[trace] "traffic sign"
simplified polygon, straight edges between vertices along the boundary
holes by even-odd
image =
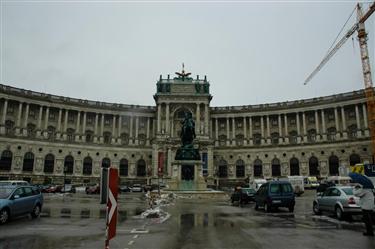
[[[108,194],[107,203],[107,239],[108,241],[113,238],[116,234],[117,216],[118,205],[117,201],[118,191],[118,169],[113,168],[109,168]]]

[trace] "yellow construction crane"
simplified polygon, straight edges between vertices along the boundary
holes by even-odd
[[[362,68],[364,80],[365,88],[365,93],[367,105],[368,119],[368,124],[370,132],[372,147],[372,155],[374,161],[375,155],[375,106],[374,91],[372,82],[371,71],[368,52],[367,41],[367,34],[365,30],[365,21],[374,13],[375,9],[375,0],[370,6],[367,11],[363,14],[362,8],[359,2],[356,7],[357,13],[357,21],[346,33],[336,44],[333,48],[329,50],[327,54],[316,68],[307,78],[304,83],[306,85],[321,69],[346,41],[352,36],[355,31],[357,31],[360,48],[361,59],[362,63]]]

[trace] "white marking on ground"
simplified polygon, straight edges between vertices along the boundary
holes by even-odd
[[[134,242],[135,241],[129,241],[128,245],[132,245]]]
[[[138,238],[139,235],[137,234],[138,235],[134,235],[133,238],[134,239]]]
[[[137,233],[140,234],[144,234],[150,232],[148,230],[142,229],[132,229],[130,233],[137,234]]]

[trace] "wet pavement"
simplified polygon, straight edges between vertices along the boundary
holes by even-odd
[[[303,196],[296,199],[295,213],[289,213],[287,209],[281,209],[272,213],[266,213],[262,210],[255,211],[252,203],[242,207],[232,206],[228,200],[211,200],[184,198],[175,199],[171,205],[162,208],[172,216],[161,224],[159,219],[143,219],[139,216],[147,207],[147,201],[142,193],[125,193],[120,195],[117,236],[110,241],[110,248],[161,248],[165,249],[176,248],[295,248],[359,248],[364,249],[375,248],[375,238],[361,236],[364,228],[358,216],[351,220],[341,221],[327,215],[317,216],[312,213],[312,203],[314,196],[314,191],[307,191]],[[5,225],[0,226],[0,249],[21,248],[35,249],[44,248],[104,248],[105,220],[105,205],[99,205],[99,195],[74,194],[66,196],[50,194],[45,196],[45,204],[40,218],[32,219],[26,216],[14,219]]]

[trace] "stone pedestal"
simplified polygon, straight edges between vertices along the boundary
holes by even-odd
[[[177,160],[172,163],[172,175],[170,180],[168,180],[169,189],[175,191],[200,191],[207,190],[206,183],[203,177],[202,170],[202,162],[199,160]],[[184,179],[184,169],[190,170],[189,169],[193,168],[194,170],[193,179]]]

